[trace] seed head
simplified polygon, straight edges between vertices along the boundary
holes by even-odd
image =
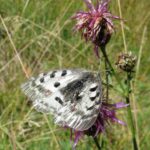
[[[128,72],[132,72],[136,64],[136,56],[132,55],[132,53],[130,52],[128,53],[123,53],[118,56],[118,61],[116,63],[117,67],[124,71]]]

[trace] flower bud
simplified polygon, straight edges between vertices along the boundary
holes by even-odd
[[[118,61],[116,63],[117,67],[124,71],[128,72],[132,72],[136,64],[136,56],[132,55],[132,53],[130,52],[128,53],[121,53],[118,57]]]

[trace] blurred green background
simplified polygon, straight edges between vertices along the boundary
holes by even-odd
[[[98,68],[93,51],[93,46],[87,43],[81,38],[79,34],[75,34],[72,30],[74,23],[70,18],[77,10],[86,9],[85,5],[82,0],[11,0],[0,0],[0,12],[1,16],[0,23],[0,150],[56,150],[67,150],[71,149],[70,132],[66,130],[54,125],[52,116],[39,113],[32,109],[27,103],[26,98],[20,89],[20,85],[27,80],[22,68],[23,65],[29,76],[35,76],[42,72],[46,72],[55,68],[84,68],[92,70],[97,70]],[[150,90],[150,65],[149,67],[150,59],[150,0],[121,0],[122,17],[126,20],[124,28],[127,49],[137,55],[139,62],[138,66],[135,68],[136,74],[136,81],[134,85],[134,93],[132,96],[132,106],[134,116],[137,122],[138,132],[138,139],[141,150],[150,150]],[[112,126],[108,126],[107,132],[103,135],[104,143],[103,150],[128,150],[132,149],[131,134],[130,130],[128,126],[114,125]],[[119,22],[116,22],[116,31],[107,47],[107,51],[110,59],[114,67],[118,54],[124,50],[123,40],[121,26]],[[97,149],[91,137],[85,137],[78,143],[77,150],[90,150]],[[124,101],[124,99],[119,92],[119,86],[113,81],[116,87],[117,91],[111,89],[111,97],[113,102]],[[119,15],[118,0],[111,0],[110,7],[111,12],[116,15]],[[127,123],[127,113],[126,109],[118,111],[119,120],[120,119]],[[118,74],[122,78],[126,75],[115,68]],[[103,77],[104,71],[103,64],[101,70]],[[19,60],[20,58],[23,64],[21,64]]]

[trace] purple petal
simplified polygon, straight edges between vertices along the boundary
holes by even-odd
[[[91,1],[92,0],[84,0],[87,6],[91,11],[95,11],[95,9]]]
[[[95,135],[97,136],[99,134],[97,133],[104,132],[105,128],[104,127],[103,120],[99,118],[100,120],[97,121],[97,130]]]
[[[107,17],[104,17],[109,24],[113,27],[114,26],[112,20]]]
[[[122,20],[120,17],[112,15],[111,18],[118,19]]]
[[[113,120],[118,123],[122,125],[126,125],[124,122],[116,118],[113,119]]]
[[[129,104],[125,104],[124,102],[120,102],[112,105],[115,106],[113,107],[120,109],[118,108],[123,108],[129,106]]]
[[[89,27],[92,28],[93,28],[93,27],[95,23],[95,19],[94,19],[90,22]]]
[[[99,0],[97,0],[96,8],[97,12],[100,4]]]
[[[102,1],[101,5],[100,3],[99,6],[98,11],[104,13],[102,12],[107,12],[107,7],[110,0],[105,0],[107,1]]]
[[[81,131],[75,131],[75,138],[73,148],[75,148],[78,142],[83,135],[83,132]]]

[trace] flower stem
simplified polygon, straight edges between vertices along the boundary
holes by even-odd
[[[108,63],[107,64],[107,60],[105,56],[107,55],[104,56],[105,58],[105,68],[106,80],[105,78],[106,82],[106,101],[110,100],[109,99],[109,75],[111,74]],[[104,54],[106,51],[106,46],[103,46],[102,50],[103,52],[103,56]],[[105,51],[105,52],[104,53],[104,51]]]
[[[134,123],[134,121],[131,109],[130,102],[131,87],[131,81],[132,79],[131,72],[127,72],[127,81],[126,79],[127,88],[126,103],[130,105],[129,106],[127,109],[128,109],[128,114],[130,126],[132,134],[132,138],[133,146],[134,150],[138,150],[138,148],[139,150],[137,141],[136,136],[136,131]]]
[[[99,144],[99,143],[96,137],[93,138],[93,139],[98,149],[98,150],[102,150],[100,145]]]
[[[109,81],[109,75],[114,75],[114,76],[116,80],[120,86],[120,87],[123,91],[124,93],[125,91],[123,84],[121,82],[119,77],[117,76],[115,71],[111,64],[111,63],[107,55],[106,51],[106,47],[104,46],[102,46],[100,47],[102,52],[105,59],[105,61],[107,65],[107,67],[105,64],[105,68],[107,68],[107,72],[106,75],[107,73],[106,82]]]

